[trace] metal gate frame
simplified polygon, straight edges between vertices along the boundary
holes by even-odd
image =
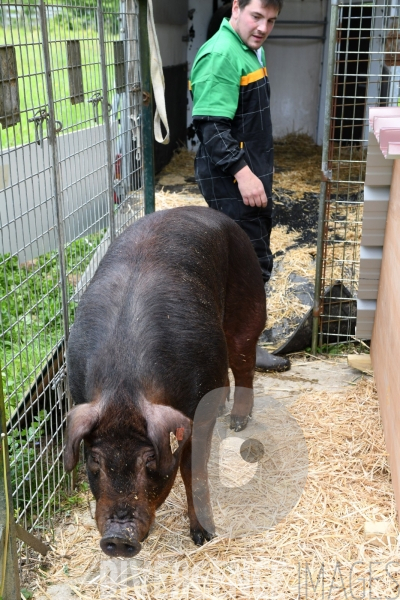
[[[368,135],[368,110],[370,106],[398,104],[400,73],[386,74],[385,65],[386,58],[400,66],[400,53],[399,32],[394,25],[400,18],[400,7],[397,0],[378,0],[374,3],[365,3],[361,0],[331,0],[331,6],[323,147],[322,157],[315,285],[313,316],[312,353],[322,350],[331,344],[335,345],[355,341],[356,304],[357,300],[363,206],[363,193]]]
[[[148,0],[121,0],[118,8],[119,26],[117,32],[106,31],[105,20],[112,12],[109,6],[105,10],[103,0],[97,0],[96,12],[101,78],[101,91],[88,99],[79,80],[79,68],[86,66],[76,62],[80,56],[79,44],[75,44],[68,57],[70,97],[59,97],[59,90],[55,89],[55,78],[65,67],[53,67],[59,41],[50,37],[49,14],[71,10],[72,15],[83,14],[81,3],[69,0],[69,4],[39,0],[36,4],[18,5],[30,15],[21,17],[21,22],[31,21],[34,9],[38,10],[43,54],[43,69],[35,75],[44,79],[46,85],[47,107],[30,120],[36,128],[36,141],[23,140],[20,147],[2,149],[0,159],[0,193],[4,196],[7,210],[26,182],[19,179],[14,183],[6,180],[5,159],[17,150],[46,145],[51,159],[45,178],[51,177],[51,192],[46,204],[53,206],[55,218],[52,228],[57,230],[57,248],[52,251],[51,258],[34,258],[21,265],[21,256],[32,254],[32,246],[39,246],[38,239],[23,240],[23,246],[4,255],[4,241],[11,240],[17,219],[2,218],[0,230],[3,247],[0,265],[4,270],[6,290],[0,297],[8,308],[16,301],[16,292],[55,261],[58,269],[57,281],[49,285],[58,299],[56,318],[61,325],[60,335],[40,358],[39,364],[29,364],[29,372],[13,390],[20,401],[14,411],[3,394],[3,387],[0,381],[0,537],[2,564],[0,584],[4,599],[19,599],[18,554],[30,558],[28,545],[45,554],[47,548],[26,531],[49,527],[68,479],[62,468],[62,438],[66,412],[70,407],[71,401],[65,379],[64,357],[75,306],[109,244],[131,222],[155,209],[153,138],[153,107],[147,22]],[[61,102],[74,104],[73,85],[77,101],[82,102],[83,95],[98,119],[97,105],[101,105],[103,115],[117,115],[119,126],[112,125],[109,117],[103,119],[106,156],[101,170],[106,172],[106,188],[100,193],[106,198],[108,226],[107,233],[87,250],[85,233],[105,222],[105,213],[97,212],[94,224],[86,223],[83,233],[71,236],[71,217],[65,199],[69,190],[65,185],[66,159],[60,153],[60,127],[58,111]],[[13,62],[13,73],[9,64],[17,50],[22,56],[24,43],[10,44],[5,37],[6,73],[0,56],[0,121],[3,127],[15,127],[34,107],[21,108],[18,90],[24,80],[29,81],[29,73],[17,73],[17,60]],[[28,357],[28,346],[16,349],[10,364],[3,349],[0,360],[4,369],[10,366],[16,374],[24,352]],[[50,485],[46,506],[39,515],[39,496],[37,490],[32,494],[32,481],[38,486]],[[18,340],[22,343],[21,331],[29,333],[28,313],[24,306],[24,313],[16,319]],[[17,490],[12,490],[12,480],[22,486],[24,507],[22,513],[14,515]],[[76,268],[68,267],[67,256],[74,252],[73,244],[84,239],[84,255],[76,254]],[[80,279],[72,295],[69,282],[77,273]],[[44,298],[43,294],[34,299],[37,312]],[[11,333],[15,324],[2,326],[2,333]],[[11,266],[12,277],[10,286],[6,279],[6,269]],[[54,490],[49,483],[52,470],[56,473]],[[118,143],[122,149],[122,154],[112,155]],[[49,414],[41,415],[40,406],[45,406]],[[2,5],[2,9],[9,11],[11,25],[10,5]],[[7,393],[11,392],[6,375]],[[66,32],[62,44],[69,39]],[[26,216],[22,209],[18,218]],[[43,135],[45,123],[48,136]],[[35,347],[35,337],[29,344]],[[37,333],[38,351],[41,346]],[[15,541],[17,536],[25,545]],[[113,75],[115,84],[109,85]]]

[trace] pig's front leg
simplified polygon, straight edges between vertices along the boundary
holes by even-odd
[[[188,506],[188,512],[190,524],[190,534],[195,544],[200,546],[209,541],[215,536],[215,528],[210,500],[207,470],[207,466],[210,450],[212,432],[214,425],[213,423],[210,430],[197,431],[196,440],[190,439],[186,444],[183,450],[181,459],[180,468],[186,491]]]

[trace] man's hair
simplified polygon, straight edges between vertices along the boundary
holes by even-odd
[[[263,6],[265,7],[269,6],[273,7],[277,9],[279,14],[281,12],[283,5],[283,0],[261,0]],[[244,9],[251,1],[252,0],[238,0],[238,4],[240,9]]]

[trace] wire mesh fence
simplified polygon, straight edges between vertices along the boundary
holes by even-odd
[[[142,144],[140,64],[138,41],[138,9],[135,1],[58,0],[52,3],[34,1],[17,4],[2,4],[0,8],[0,119],[1,126],[0,181],[1,252],[0,259],[1,345],[2,382],[8,433],[16,522],[30,530],[50,529],[67,482],[61,459],[65,415],[69,405],[64,358],[69,328],[73,322],[77,303],[111,241],[130,223],[144,214],[142,163]]]
[[[331,63],[332,93],[326,116],[324,146],[328,162],[322,166],[327,181],[321,192],[325,196],[323,205],[321,235],[321,277],[316,286],[316,295],[319,300],[319,312],[318,345],[335,344],[354,339],[356,319],[356,302],[359,278],[360,246],[363,210],[363,195],[369,125],[368,120],[369,106],[398,106],[400,101],[400,53],[399,28],[400,6],[395,2],[383,2],[379,0],[373,3],[347,2],[333,7],[330,43],[333,53],[333,59]]]

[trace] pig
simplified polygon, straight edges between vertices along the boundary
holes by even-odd
[[[245,427],[253,406],[253,384],[257,340],[265,325],[266,315],[265,290],[257,257],[247,236],[233,220],[219,212],[205,207],[182,207],[154,213],[136,221],[111,244],[78,306],[67,349],[67,368],[69,388],[74,405],[68,414],[64,460],[66,470],[71,471],[77,464],[82,439],[89,483],[96,501],[96,523],[101,536],[100,546],[107,556],[128,558],[137,555],[155,517],[155,512],[168,496],[179,468],[186,490],[191,538],[198,546],[211,539],[215,533],[207,479],[207,463],[214,424],[229,391],[228,365],[236,381],[230,427],[238,431]],[[197,453],[191,453],[195,435]],[[194,435],[193,421],[197,412]]]

